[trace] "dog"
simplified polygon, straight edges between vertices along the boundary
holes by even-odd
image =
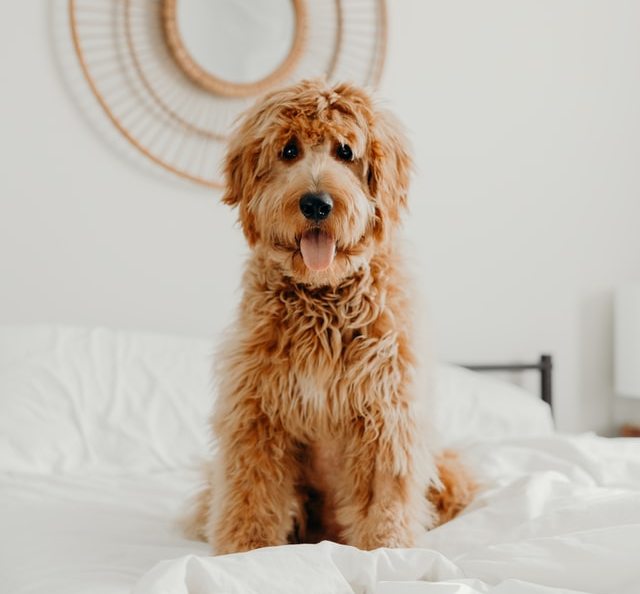
[[[211,422],[219,446],[205,488],[198,496],[187,532],[208,540],[217,555],[268,546],[328,539],[366,549],[413,546],[424,531],[455,516],[473,498],[475,483],[452,451],[436,455],[429,441],[428,409],[421,405],[418,350],[415,343],[413,300],[397,236],[409,189],[411,159],[404,133],[391,115],[377,106],[367,92],[351,84],[329,85],[323,80],[307,80],[268,94],[244,114],[232,135],[224,163],[226,185],[222,202],[238,209],[240,223],[251,252],[242,281],[243,291],[238,314],[217,360],[218,396]]]

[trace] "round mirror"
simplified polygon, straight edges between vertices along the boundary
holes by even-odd
[[[195,82],[207,90],[224,95],[241,96],[253,94],[272,85],[292,70],[303,48],[305,25],[305,0],[186,0],[164,0],[163,8],[165,32],[169,46],[179,66]]]

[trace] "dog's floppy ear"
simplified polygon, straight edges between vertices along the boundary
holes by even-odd
[[[371,130],[371,136],[369,150],[368,184],[370,192],[376,201],[376,231],[383,235],[388,222],[397,223],[403,210],[406,209],[412,163],[408,143],[401,124],[389,111],[380,110],[376,113]]]
[[[225,188],[222,198],[223,203],[233,207],[237,206],[240,202],[242,198],[242,186],[241,182],[242,174],[241,170],[243,166],[243,154],[240,146],[236,142],[235,146],[229,145],[224,160],[224,166]]]
[[[260,143],[254,139],[250,140],[250,127],[246,124],[239,127],[228,147],[224,162],[225,191],[222,197],[222,202],[233,207],[239,206],[239,219],[249,245],[254,245],[258,237],[253,216],[249,208],[249,200],[255,190],[259,179],[258,170],[258,162],[260,154]]]
[[[222,199],[223,203],[239,208],[239,219],[249,245],[254,245],[259,237],[251,207],[251,201],[259,192],[259,185],[268,171],[270,154],[268,148],[273,132],[268,124],[274,119],[274,114],[286,98],[281,91],[276,90],[258,100],[240,119],[231,135],[224,161],[225,190]]]

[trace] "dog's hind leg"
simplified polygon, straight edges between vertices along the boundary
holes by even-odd
[[[184,515],[180,520],[180,524],[182,531],[186,538],[193,540],[207,541],[207,528],[213,493],[212,494],[213,474],[212,465],[207,465],[204,469],[205,482],[190,500],[186,511]]]
[[[429,489],[427,496],[429,500],[434,506],[438,516],[437,525],[442,524],[452,519],[465,508],[469,505],[478,490],[478,486],[471,474],[459,458],[458,454],[451,450],[443,450],[436,458],[436,464],[441,485],[437,487],[433,486]]]

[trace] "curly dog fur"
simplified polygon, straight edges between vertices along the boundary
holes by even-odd
[[[244,115],[231,139],[225,163],[226,187],[223,202],[239,209],[239,220],[252,253],[243,278],[243,294],[237,318],[218,358],[218,398],[211,422],[219,446],[206,489],[200,492],[188,530],[204,537],[218,554],[292,542],[313,542],[327,538],[365,549],[412,546],[421,532],[453,517],[472,497],[475,484],[451,452],[435,456],[429,443],[428,412],[421,404],[411,296],[396,235],[407,200],[411,163],[403,133],[390,115],[376,106],[366,92],[349,84],[330,85],[314,79],[270,93]],[[311,219],[301,211],[301,196],[322,192],[331,198],[332,210],[327,217]]]

